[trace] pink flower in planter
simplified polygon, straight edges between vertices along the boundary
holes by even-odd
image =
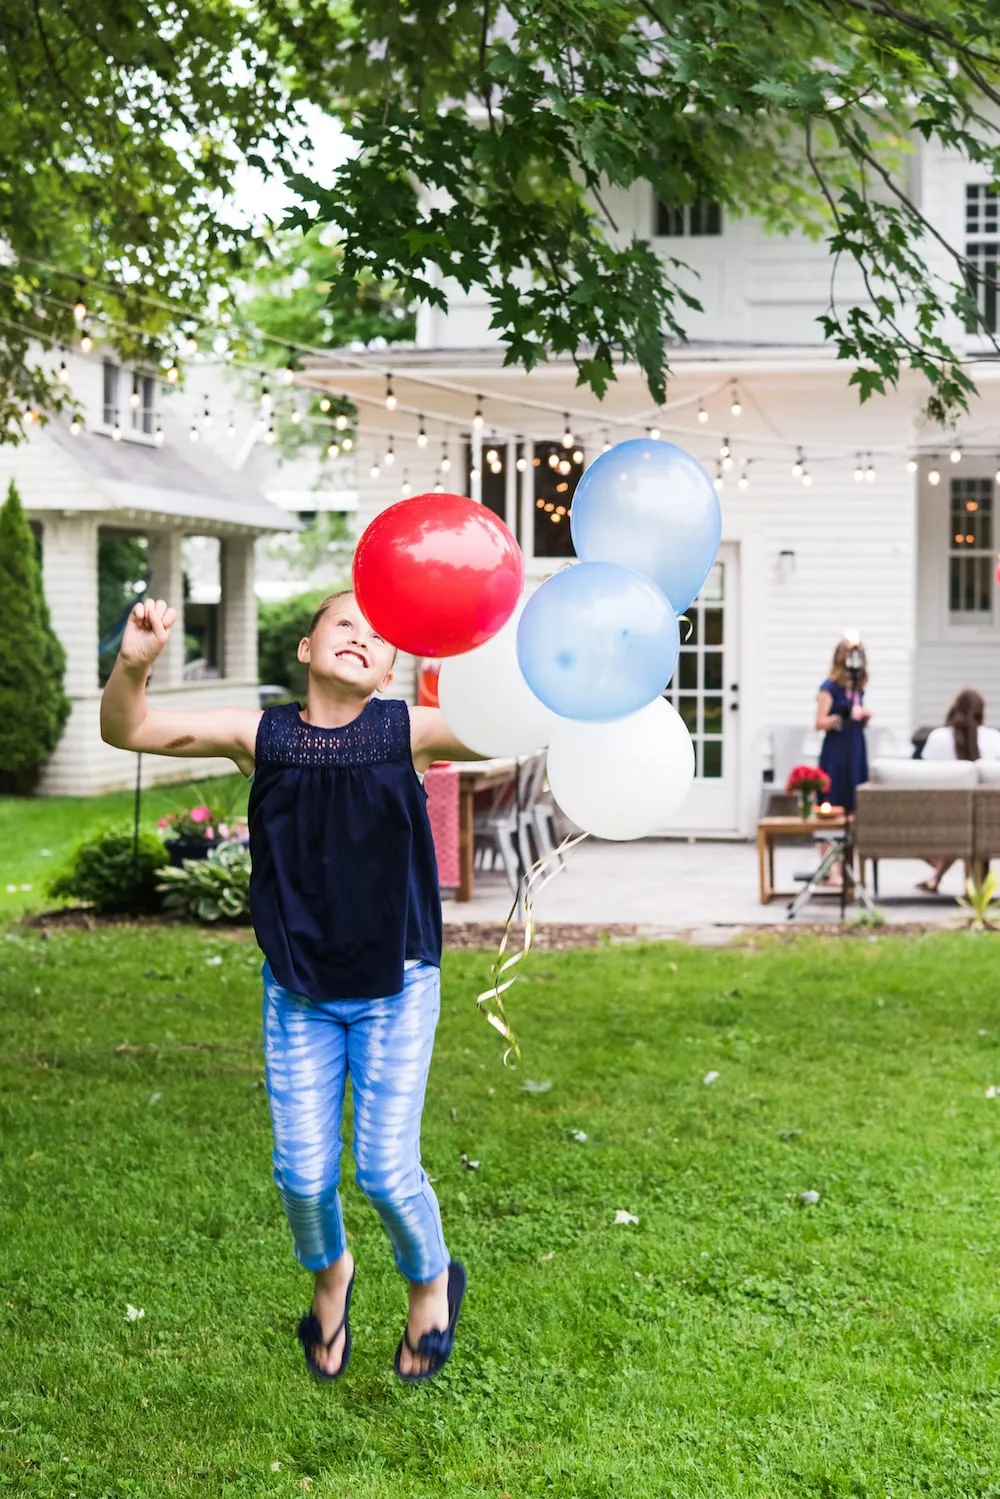
[[[225,823],[219,823],[219,836],[224,839],[228,838],[230,833],[229,825]]]
[[[215,830],[210,826],[204,830],[204,836],[207,841],[213,841],[215,837]]]
[[[162,830],[168,826],[168,819],[165,817],[161,817],[158,821],[157,825],[160,830]]]
[[[211,820],[211,810],[206,805],[200,805],[193,808],[188,815],[190,819],[193,823],[203,823]]]

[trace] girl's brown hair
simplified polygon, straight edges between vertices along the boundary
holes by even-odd
[[[972,761],[979,759],[978,729],[984,723],[985,705],[983,697],[974,689],[966,688],[957,694],[948,709],[945,722],[953,731],[956,759]]]
[[[861,666],[857,679],[858,690],[864,690],[868,680],[867,661],[864,648],[859,642],[842,639],[836,647],[828,677],[846,690],[852,686],[852,676],[846,664],[848,653],[856,648],[860,652]]]
[[[353,596],[353,591],[349,589],[342,589],[327,596],[320,604],[313,615],[306,635],[311,638],[327,610],[335,604],[341,598]]]

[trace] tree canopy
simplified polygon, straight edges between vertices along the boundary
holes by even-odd
[[[663,400],[671,339],[681,339],[694,299],[682,271],[641,239],[621,235],[605,205],[608,188],[648,182],[668,206],[707,198],[783,233],[797,228],[827,242],[835,262],[859,266],[868,292],[863,300],[834,293],[822,324],[865,399],[913,367],[927,377],[930,413],[945,420],[966,402],[973,383],[945,332],[948,315],[975,323],[977,271],[926,222],[908,181],[908,158],[918,140],[940,143],[995,180],[999,158],[1000,0],[914,0],[510,0],[501,8],[485,0],[338,0],[260,0],[239,8],[224,1],[35,0],[2,22],[5,56],[0,108],[0,148],[19,163],[0,205],[0,229],[14,263],[0,274],[0,318],[27,325],[46,308],[39,262],[56,257],[109,284],[136,275],[168,303],[193,302],[243,247],[223,208],[234,160],[242,156],[285,174],[293,157],[297,115],[307,103],[339,116],[356,149],[330,186],[301,171],[290,176],[303,205],[292,217],[300,227],[335,226],[340,248],[325,295],[332,313],[358,307],[358,286],[390,280],[402,301],[444,304],[443,277],[485,288],[509,360],[529,367],[552,354],[572,355],[582,381],[601,393],[623,358],[639,363],[654,399]],[[25,342],[0,361],[0,416],[43,394],[24,364]],[[938,275],[925,251],[930,237],[947,252],[948,275]],[[128,322],[128,293],[115,291],[119,316]]]

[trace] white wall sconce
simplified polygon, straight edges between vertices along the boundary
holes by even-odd
[[[796,569],[796,554],[794,550],[784,549],[778,553],[778,568],[780,578],[784,581],[790,580]]]

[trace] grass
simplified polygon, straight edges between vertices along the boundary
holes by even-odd
[[[122,791],[89,798],[56,797],[31,799],[0,797],[0,920],[28,911],[50,908],[56,904],[46,893],[48,883],[76,844],[92,830],[105,825],[133,824],[134,792]],[[230,809],[234,816],[245,814],[249,783],[238,773],[203,780],[142,789],[141,825],[155,831],[157,819],[171,811],[185,810],[201,799]]]
[[[447,954],[442,1024],[426,1109],[424,1156],[440,1195],[450,1246],[469,1265],[470,1289],[453,1363],[435,1385],[403,1389],[390,1372],[405,1302],[380,1225],[350,1183],[344,1197],[358,1270],[352,1366],[343,1384],[320,1388],[306,1379],[292,1331],[307,1294],[269,1178],[269,1132],[258,1039],[258,954],[245,934],[113,930],[52,936],[8,929],[2,947],[4,1036],[0,1072],[3,1358],[0,1362],[0,1492],[91,1499],[177,1495],[523,1499],[749,1499],[997,1499],[1000,1487],[996,1242],[1000,1231],[1000,1100],[983,1096],[1000,1078],[996,940],[974,935],[767,943],[742,951],[700,951],[673,944],[533,956],[510,1002],[527,1054],[519,1073],[501,1069],[499,1040],[473,1009],[489,956]]]

